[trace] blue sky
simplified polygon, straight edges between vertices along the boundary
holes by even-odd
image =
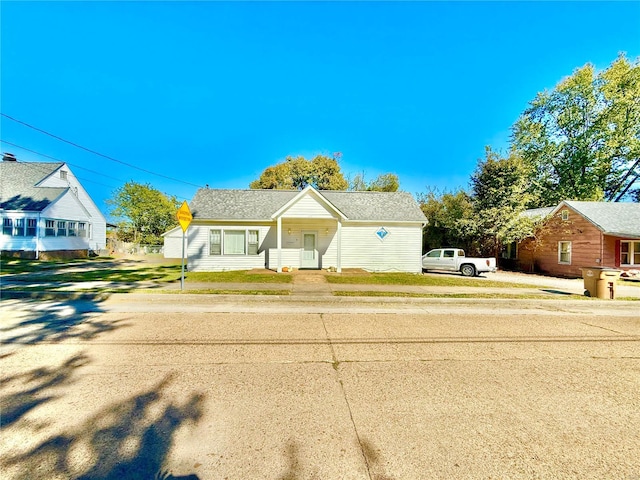
[[[588,61],[603,70],[623,51],[630,60],[640,56],[640,2],[338,2],[0,2],[1,42],[1,113],[123,162],[119,163],[92,154],[1,117],[2,152],[12,152],[21,160],[50,161],[23,148],[66,161],[105,214],[104,200],[128,180],[150,184],[168,194],[190,201],[198,185],[216,188],[246,188],[267,167],[283,160],[286,156],[342,153],[341,168],[347,177],[363,172],[368,180],[387,172],[398,174],[402,190],[417,194],[432,188],[446,189],[465,188],[485,146],[506,149],[511,126],[537,93],[553,86]]]

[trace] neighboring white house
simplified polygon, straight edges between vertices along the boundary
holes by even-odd
[[[164,245],[163,252],[165,258],[182,258],[183,254],[182,247],[183,249],[183,231],[181,226],[178,226],[167,232],[162,235],[164,238]],[[185,249],[184,253],[186,257],[187,249],[187,240],[185,235],[184,244],[185,242]]]
[[[0,220],[2,224],[2,233],[0,237],[0,249],[4,253],[10,253],[33,258],[50,255],[85,256],[90,252],[104,249],[106,245],[106,219],[65,162],[18,162],[12,154],[5,154],[0,165]]]
[[[310,186],[301,191],[275,190],[220,190],[207,188],[198,190],[190,205],[193,219],[187,231],[188,245],[188,267],[190,271],[246,270],[256,268],[265,268],[281,272],[284,267],[311,269],[333,268],[339,272],[346,268],[360,268],[370,271],[421,272],[422,230],[427,220],[412,195],[406,192],[319,191]]]

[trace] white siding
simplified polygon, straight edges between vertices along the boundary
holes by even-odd
[[[216,271],[239,270],[248,270],[256,268],[265,268],[267,250],[272,241],[275,246],[275,225],[241,224],[221,223],[206,225],[196,225],[192,223],[187,231],[188,255],[188,271]],[[258,230],[259,240],[258,255],[210,255],[209,250],[210,231],[215,229],[225,230]]]
[[[182,258],[182,254],[183,232],[181,227],[178,227],[164,234],[164,246],[163,250],[164,254],[164,258]],[[186,237],[185,240],[185,258],[188,251],[188,242]]]
[[[228,223],[192,226],[188,229],[188,262],[190,271],[246,270],[254,268],[268,268],[274,270],[278,267],[277,235],[275,222],[271,225],[236,225]],[[422,237],[422,224],[349,223],[345,222],[342,229],[342,268],[360,268],[371,271],[396,271],[417,273],[421,272]],[[282,219],[282,256],[281,265],[300,269],[303,232],[315,232],[317,236],[317,246],[320,268],[337,267],[337,223],[336,219],[326,220],[300,220]],[[258,229],[260,237],[259,256],[241,256],[209,255],[209,230],[214,229]],[[383,226],[389,233],[383,241],[376,236],[376,231]]]
[[[333,266],[337,266],[337,221],[333,219],[329,221],[317,220],[283,220],[282,227],[282,267],[286,266],[295,268],[299,268],[301,263],[302,235],[303,232],[315,232],[317,235],[317,247],[319,258],[319,268],[325,269]],[[267,268],[276,270],[278,265],[277,250],[275,241],[270,246],[272,250],[268,256],[269,260]],[[275,225],[274,227],[274,241],[275,239]]]
[[[17,251],[35,251],[37,248],[37,237],[33,236],[29,237],[25,236],[4,235],[2,228],[0,231],[0,250]],[[3,226],[3,218],[10,218],[14,224],[17,219],[24,219],[24,224],[26,225],[28,219],[38,219],[38,215],[23,213],[25,212],[4,212],[0,220],[0,228]]]
[[[92,219],[86,209],[80,204],[79,200],[71,191],[67,191],[62,197],[48,207],[44,209],[41,215],[39,244],[40,243],[39,251],[74,250],[82,250],[95,248],[95,243],[93,240],[93,231],[95,227],[90,227],[89,237],[79,237],[59,236],[51,237],[45,236],[45,223],[46,219],[71,221],[78,222],[92,223]]]
[[[373,272],[398,271],[417,273],[421,271],[422,237],[422,224],[385,224],[381,223],[361,224],[350,224],[344,223],[342,231],[342,268],[362,268]],[[376,235],[376,231],[382,226],[390,233],[381,241]]]
[[[106,219],[100,210],[95,204],[89,195],[66,164],[44,180],[38,185],[44,187],[69,187],[70,191],[65,194],[65,197],[70,194],[75,196],[82,209],[85,216],[88,214],[87,221],[91,223],[91,235],[88,248],[99,250],[106,248]],[[75,220],[78,218],[70,215],[80,214],[76,207],[70,207],[67,203],[64,210],[57,209],[56,203],[48,208],[54,208],[56,212],[60,211],[64,213],[66,212],[68,216],[61,216],[56,218],[71,220]],[[66,179],[61,178],[60,173],[63,170],[67,172]]]
[[[327,219],[334,218],[334,215],[323,205],[310,194],[307,194],[298,200],[297,202],[292,205],[281,215],[283,219],[288,218],[325,218]]]

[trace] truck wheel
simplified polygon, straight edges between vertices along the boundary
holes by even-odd
[[[460,270],[463,276],[470,277],[474,277],[476,274],[476,270],[474,266],[474,265],[469,264],[465,264],[461,266]]]

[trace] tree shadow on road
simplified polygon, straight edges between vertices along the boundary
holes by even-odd
[[[88,359],[83,353],[70,358],[59,367],[55,368],[44,367],[35,369],[31,371],[3,378],[0,382],[1,393],[0,398],[0,417],[2,428],[8,428],[34,409],[59,396],[51,390],[69,385],[72,381],[72,376],[75,370],[87,364]],[[18,387],[18,391],[7,393]]]
[[[22,452],[6,455],[2,462],[10,478],[21,479],[70,478],[83,480],[174,479],[198,480],[197,475],[175,476],[162,467],[173,444],[173,435],[183,425],[197,422],[202,414],[203,395],[193,393],[184,401],[179,403],[170,399],[166,390],[172,379],[169,375],[160,382],[148,390],[103,409],[74,428],[52,436]],[[40,387],[41,403],[30,403],[27,398],[35,393],[34,388],[29,386],[23,391],[11,396],[13,400],[18,400],[13,409],[13,424],[26,413],[51,397],[44,390],[54,385],[60,386],[70,379],[71,371],[84,363],[84,357],[80,356],[71,359],[61,367],[59,372],[45,371],[40,375],[35,371],[24,375],[26,379],[41,377],[46,380]],[[9,430],[5,435],[15,435]]]
[[[93,300],[46,301],[21,300],[23,306],[26,301],[30,307],[27,312],[18,313],[23,317],[3,322],[4,326],[0,330],[3,345],[31,345],[43,342],[61,342],[69,339],[90,340],[101,334],[113,331],[128,325],[122,320],[110,320],[94,314],[103,312],[99,305],[99,300]]]

